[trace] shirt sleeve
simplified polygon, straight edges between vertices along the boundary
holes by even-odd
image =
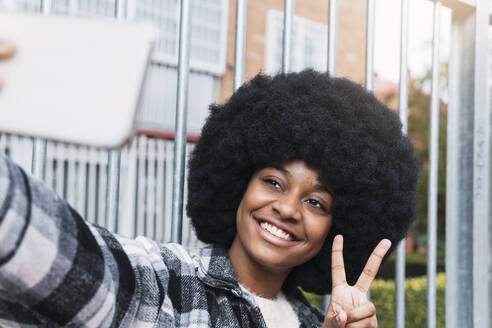
[[[162,284],[153,273],[151,264],[141,249],[135,252],[135,258],[128,254],[117,236],[100,227],[86,223],[69,205],[41,182],[25,174],[21,169],[0,153],[0,322],[10,327],[63,327],[67,326],[88,327],[120,327],[129,326],[143,315],[145,320],[154,321],[158,315],[159,303],[154,305],[153,311],[147,311],[143,314],[139,306],[142,274],[145,274],[146,285],[162,291]],[[132,241],[134,246],[139,249],[137,241]],[[161,299],[162,295],[156,295],[156,299]]]

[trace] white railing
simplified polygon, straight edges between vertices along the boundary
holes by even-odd
[[[128,237],[144,235],[159,242],[171,241],[171,218],[173,155],[174,140],[140,135],[133,139],[132,143],[121,150],[121,166],[120,181],[118,233]],[[47,147],[45,181],[48,186],[57,192],[59,196],[67,200],[76,211],[89,221],[102,226],[108,226],[105,218],[106,204],[106,188],[108,177],[108,151],[89,147],[68,145],[63,143],[48,142]],[[29,173],[31,169],[33,143],[31,138],[5,135],[0,138],[0,151],[5,152]],[[184,214],[183,231],[183,243],[189,246],[199,245],[188,219]],[[187,143],[187,156],[193,148],[193,143]]]

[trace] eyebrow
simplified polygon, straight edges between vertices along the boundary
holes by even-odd
[[[285,174],[291,176],[292,174],[288,170],[281,166],[275,165],[270,165],[269,167],[277,170],[280,171]]]
[[[319,190],[318,191],[329,193],[328,194],[333,197],[333,192],[329,190],[326,186],[319,184],[317,184],[313,186],[315,190]]]
[[[313,186],[315,190],[328,193],[329,195],[333,197],[333,192],[327,187],[321,184],[316,184]],[[292,174],[288,170],[281,166],[275,165],[271,165],[267,167],[269,167],[277,170],[287,175],[292,176]]]

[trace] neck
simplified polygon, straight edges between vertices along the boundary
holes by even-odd
[[[257,262],[241,247],[239,238],[236,236],[228,253],[231,262],[240,283],[249,290],[259,296],[267,298],[275,298],[282,286],[290,271],[289,269],[280,269],[270,268],[267,266]]]

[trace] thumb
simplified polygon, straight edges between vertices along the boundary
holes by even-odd
[[[327,323],[327,327],[325,328],[344,328],[347,321],[347,315],[345,311],[341,311],[329,319]]]
[[[5,39],[4,39],[0,37],[0,60],[3,59],[5,59],[11,56],[15,53],[16,49],[16,44],[12,41]]]

